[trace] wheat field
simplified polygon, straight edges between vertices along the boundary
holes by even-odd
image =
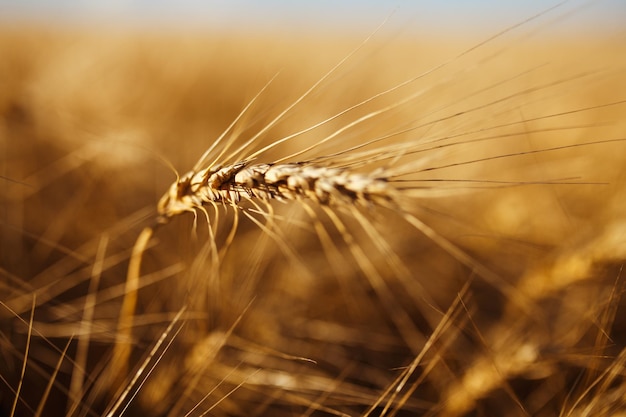
[[[0,416],[411,416],[626,416],[626,332],[623,266],[626,254],[626,34],[563,36],[547,34],[554,22],[524,22],[484,38],[432,38],[380,33],[370,36],[244,34],[72,29],[37,26],[4,27],[0,32]],[[215,184],[220,196],[190,201],[201,192],[175,183],[191,170],[216,173],[222,167],[231,173]],[[253,166],[289,164],[290,176],[271,179],[267,166],[257,180],[239,181],[237,162]],[[188,197],[183,210],[156,211],[169,189]]]

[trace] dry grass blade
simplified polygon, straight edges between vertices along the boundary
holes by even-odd
[[[179,321],[186,309],[184,306],[177,314],[168,326],[162,333],[160,337],[156,342],[142,364],[136,371],[124,390],[118,395],[115,403],[106,414],[107,417],[112,417],[116,415],[122,416],[144,382],[139,379],[143,377],[144,372],[164,343],[174,327]],[[166,351],[180,330],[179,328],[166,346],[165,349]],[[158,359],[149,370],[145,378],[149,376],[152,369],[158,364]],[[118,415],[118,410],[120,410]]]
[[[67,351],[74,340],[70,338],[62,352],[51,376],[46,387],[44,394],[41,399],[38,407],[34,415],[38,417],[43,415],[43,410],[50,392],[56,380],[59,371],[63,362],[66,358]]]
[[[10,416],[13,417],[15,413],[18,402],[20,399],[20,395],[24,380],[24,378],[28,360],[28,356],[30,348],[32,334],[33,322],[36,302],[36,298],[34,295],[33,299],[31,311],[30,318],[28,325],[27,343],[25,348],[19,382],[17,387],[15,391],[15,396],[11,410]]]
[[[83,385],[85,376],[82,369],[86,369],[86,365],[88,353],[89,337],[88,327],[93,324],[93,315],[96,304],[96,297],[101,276],[103,269],[103,263],[108,243],[108,238],[105,234],[101,239],[97,252],[95,261],[93,267],[93,273],[83,310],[83,316],[79,333],[78,338],[76,357],[75,361],[77,366],[73,369],[72,378],[70,384],[70,397],[75,399],[68,409],[67,415],[73,415],[79,404],[83,396]]]

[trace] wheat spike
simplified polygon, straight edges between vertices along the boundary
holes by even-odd
[[[235,164],[219,168],[210,168],[196,172],[190,171],[174,183],[158,203],[158,211],[163,220],[184,212],[191,212],[207,204],[224,203],[235,207],[243,200],[258,198],[264,200],[296,200],[302,198],[309,198],[323,205],[356,204],[366,206],[379,201],[392,202],[394,190],[383,177],[351,173],[342,169],[316,166],[308,163],[266,164],[250,164],[243,161]]]

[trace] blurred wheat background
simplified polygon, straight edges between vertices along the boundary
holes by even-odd
[[[566,17],[591,13],[574,2],[513,28],[532,13],[486,31],[421,32],[388,23],[264,135],[259,147],[306,128],[414,77],[409,83],[264,154],[265,163],[299,151],[379,108],[394,108],[343,132],[312,155],[325,156],[383,137],[373,146],[413,144],[419,151],[401,157],[415,166],[400,194],[404,208],[435,231],[434,239],[408,224],[391,208],[330,209],[348,230],[343,233],[324,208],[309,202],[275,203],[263,227],[240,215],[232,244],[227,245],[234,219],[232,206],[213,213],[214,237],[201,214],[196,227],[189,213],[157,229],[144,254],[136,304],[130,317],[121,308],[131,290],[126,281],[131,249],[142,228],[154,220],[157,201],[175,179],[172,167],[184,174],[273,76],[278,75],[232,133],[242,143],[297,99],[374,30],[376,23],[365,30],[240,29],[214,27],[210,30],[96,25],[61,25],[3,21],[0,38],[0,416],[92,416],[107,415],[202,416],[420,415],[473,416],[626,416],[626,332],[623,265],[626,254],[626,37],[624,29],[564,31]],[[114,346],[131,346],[129,358],[119,359]],[[440,242],[449,242],[468,258],[451,252]],[[513,29],[480,45],[481,41],[506,28]]]

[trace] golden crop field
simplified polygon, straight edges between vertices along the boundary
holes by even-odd
[[[626,258],[626,41],[623,36],[549,36],[529,22],[489,38],[384,36],[246,34],[70,29],[36,26],[4,27],[0,36],[0,416],[496,416],[626,416],[626,332],[623,265]]]

